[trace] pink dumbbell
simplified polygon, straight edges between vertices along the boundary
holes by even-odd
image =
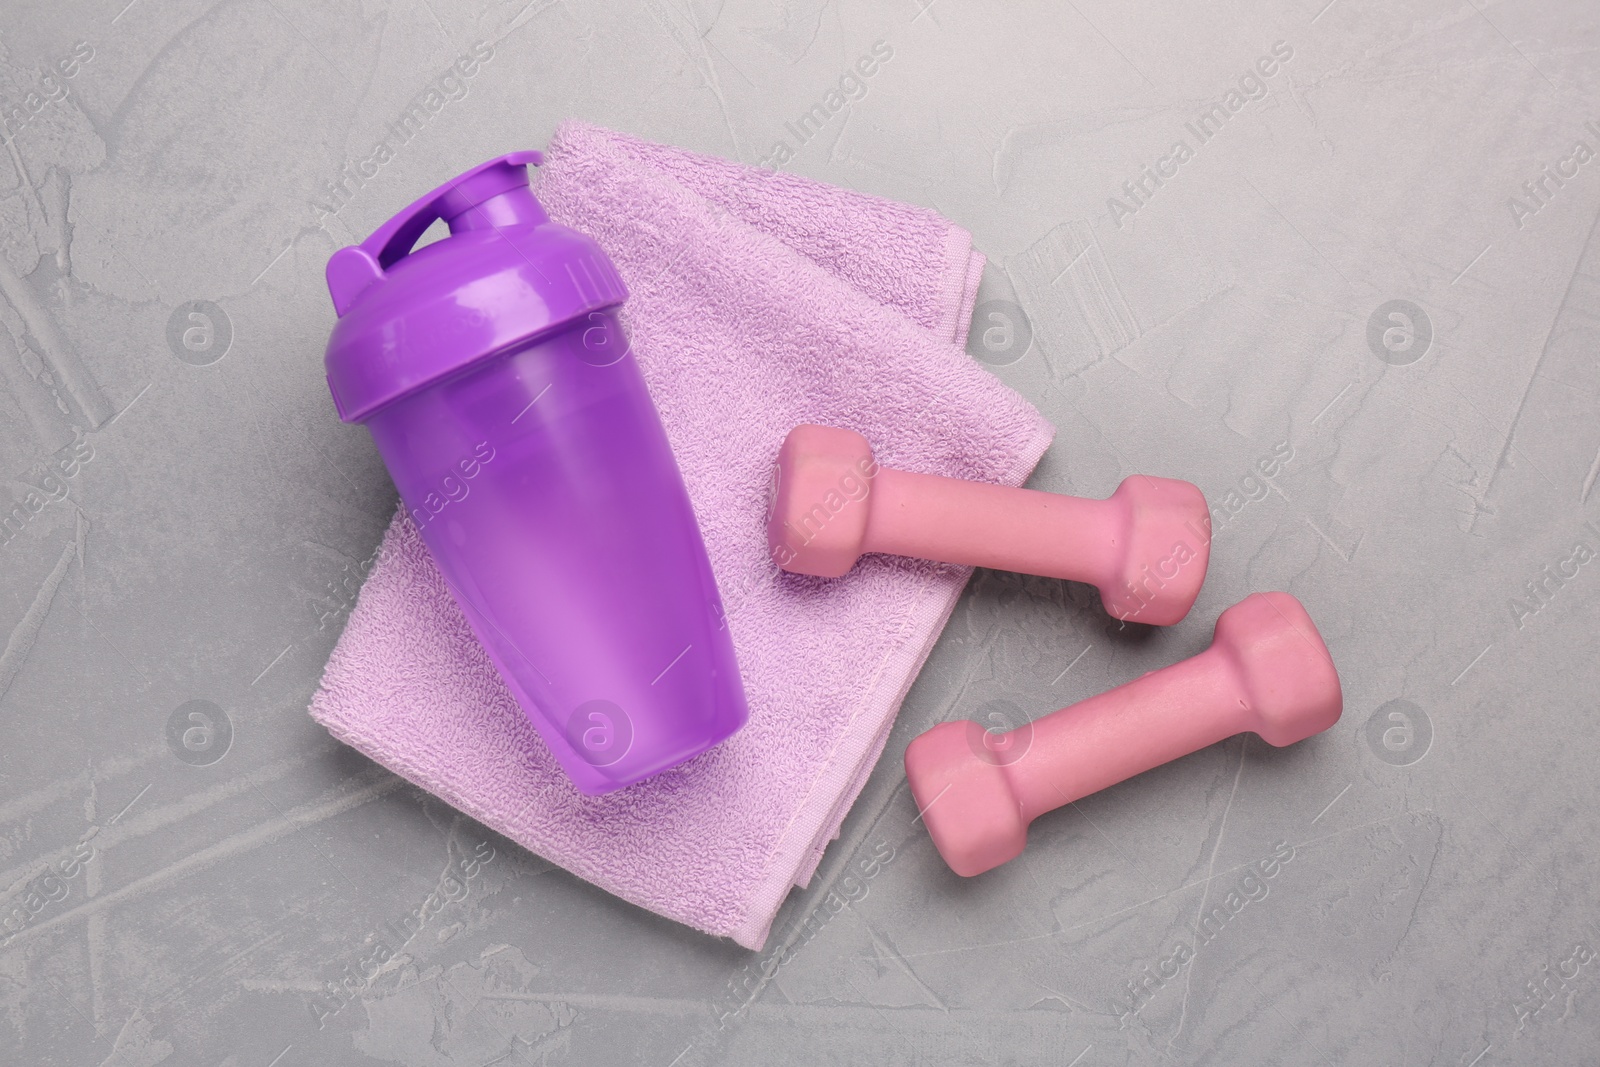
[[[1200,489],[1185,481],[1139,475],[1125,479],[1110,498],[1103,501],[895,470],[877,465],[866,438],[850,430],[803,424],[790,432],[779,453],[768,525],[771,558],[785,571],[827,577],[845,575],[863,552],[881,552],[1087,582],[1098,587],[1105,610],[1120,619],[1165,626],[1179,621],[1192,605],[1204,580],[1209,554],[1210,513]]]
[[[970,877],[1003,864],[1023,851],[1028,824],[1039,815],[1233,735],[1252,730],[1273,746],[1286,746],[1333,726],[1342,712],[1342,695],[1338,677],[1321,637],[1301,604],[1287,592],[1256,593],[1222,613],[1216,624],[1212,645],[1205,652],[1000,735],[990,734],[975,722],[944,722],[911,741],[905,756],[907,777],[923,819],[939,852],[957,874]]]

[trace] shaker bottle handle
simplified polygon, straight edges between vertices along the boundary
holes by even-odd
[[[541,165],[544,156],[537,150],[509,153],[486,162],[436,188],[394,216],[359,246],[344,247],[333,254],[326,267],[326,278],[337,315],[343,317],[361,293],[384,276],[384,272],[407,255],[424,232],[438,219],[452,221],[485,201],[511,190],[528,185],[526,165]],[[544,221],[542,209],[526,222]]]

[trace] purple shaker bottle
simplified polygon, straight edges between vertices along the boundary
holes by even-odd
[[[640,781],[704,752],[744,725],[748,711],[718,593],[681,475],[616,313],[628,294],[611,261],[591,238],[550,221],[529,188],[526,166],[542,159],[529,150],[493,159],[440,186],[387,222],[361,245],[338,250],[327,264],[327,280],[338,317],[325,354],[328,383],[341,419],[366,424],[434,561],[507,686],[579,790],[594,796]],[[438,218],[447,222],[451,235],[414,251],[416,240]]]

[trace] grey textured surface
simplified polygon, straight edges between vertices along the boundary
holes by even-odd
[[[1,17],[0,452],[13,518],[0,554],[0,857],[0,1062],[8,1064],[817,1064],[1579,1064],[1600,1048],[1600,828],[1595,761],[1600,528],[1600,235],[1600,14],[1584,0],[1329,0],[979,5],[975,0],[516,2],[243,0],[9,0]],[[987,572],[976,576],[902,711],[887,752],[809,890],[792,894],[766,951],[754,956],[624,905],[492,835],[332,742],[303,712],[395,499],[365,431],[337,423],[319,369],[331,312],[320,274],[327,256],[445,177],[503,150],[538,146],[567,115],[755,163],[787,141],[794,172],[933,207],[970,228],[991,259],[973,349],[1060,427],[1032,486],[1101,497],[1136,470],[1194,479],[1220,509],[1210,577],[1194,614],[1169,632],[1116,631],[1084,588]],[[1024,858],[971,882],[949,874],[919,827],[898,757],[909,738],[942,718],[1037,715],[1200,650],[1218,611],[1255,589],[1292,590],[1320,623],[1345,680],[1346,716],[1332,731],[1286,751],[1238,737],[1038,820]],[[894,55],[807,144],[787,132],[880,39]],[[337,199],[330,189],[432,85],[438,111]],[[471,79],[440,80],[476,44],[493,50]],[[435,892],[452,897],[415,931],[404,923]],[[1275,850],[1292,856],[1265,879],[1246,869]],[[379,974],[371,963],[378,942],[400,946]],[[1218,102],[1212,137],[1187,127]]]

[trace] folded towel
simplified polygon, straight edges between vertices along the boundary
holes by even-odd
[[[553,219],[592,235],[612,258],[632,292],[622,317],[688,486],[721,592],[752,713],[747,727],[719,747],[676,769],[607,796],[587,797],[572,788],[478,645],[403,509],[396,515],[311,705],[311,714],[342,741],[528,849],[632,903],[758,950],[789,888],[806,884],[884,745],[893,716],[960,594],[970,569],[870,555],[843,579],[780,575],[767,557],[764,523],[770,473],[782,438],[795,424],[811,422],[854,428],[873,442],[880,460],[896,468],[1018,485],[1031,473],[1053,431],[1033,407],[961,351],[983,260],[970,246],[970,235],[934,212],[645,142],[572,121],[556,131],[535,189]]]

